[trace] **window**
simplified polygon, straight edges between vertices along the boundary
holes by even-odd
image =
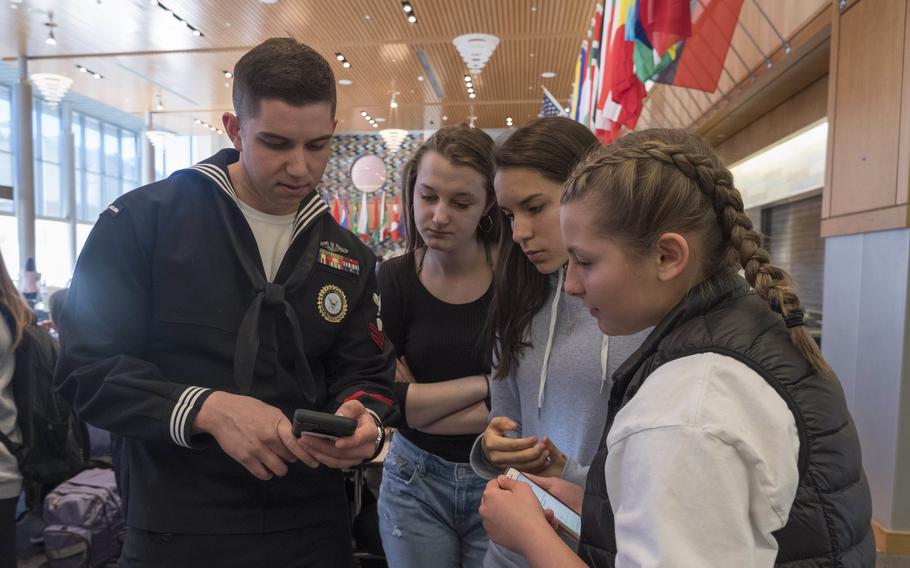
[[[0,186],[5,186],[12,187],[14,183],[13,174],[12,133],[11,100],[11,91],[7,88],[0,85]],[[0,212],[13,212],[13,201],[6,199],[0,199]]]
[[[35,157],[35,211],[37,216],[44,217],[64,218],[66,214],[67,196],[62,186],[61,169],[60,165],[62,152],[61,147],[62,142],[60,112],[59,105],[52,106],[36,98],[34,104],[34,128],[35,138],[34,143]]]
[[[73,260],[71,256],[71,231],[69,222],[46,219],[37,219],[35,228],[36,238],[36,267],[41,276],[41,282],[45,285],[51,287],[63,287],[68,284],[73,272]]]
[[[77,203],[76,213],[78,221],[93,223],[104,208],[125,192],[138,187],[140,166],[138,134],[84,115],[74,115],[73,123],[76,152],[75,159],[76,163]]]

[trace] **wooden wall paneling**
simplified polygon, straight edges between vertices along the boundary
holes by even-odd
[[[718,141],[712,140],[718,153],[725,163],[732,165],[786,138],[794,133],[826,118],[828,99],[828,76],[819,79],[783,103],[766,113],[732,136]]]
[[[902,228],[907,226],[908,213],[910,209],[907,205],[898,205],[889,207],[822,219],[821,228],[822,237],[871,232]]]
[[[896,205],[899,131],[898,122],[901,106],[902,58],[883,56],[883,54],[904,54],[904,29],[907,6],[904,0],[880,0],[875,2],[859,2],[840,18],[837,52],[837,82],[830,86],[837,91],[833,115],[837,123],[834,138],[833,152],[830,156],[832,167],[830,215],[837,216]],[[870,38],[875,38],[876,49],[868,49]],[[880,17],[884,12],[894,17]]]

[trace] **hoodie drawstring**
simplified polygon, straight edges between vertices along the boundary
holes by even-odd
[[[541,369],[539,382],[538,413],[540,413],[544,398],[544,393],[548,372],[548,364],[552,348],[556,325],[558,310],[558,305],[563,287],[565,269],[562,266],[559,270],[557,288],[551,305],[548,337]]]

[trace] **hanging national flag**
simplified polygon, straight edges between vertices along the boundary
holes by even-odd
[[[574,77],[572,85],[573,89],[570,100],[570,106],[569,117],[573,118],[577,116],[577,111],[580,100],[581,87],[580,83],[581,71],[581,53],[577,59],[573,77]]]
[[[611,136],[612,124],[618,117],[620,107],[612,100],[611,87],[611,76],[609,62],[614,28],[618,25],[617,12],[619,8],[615,0],[605,0],[603,9],[604,17],[604,25],[602,30],[600,52],[600,75],[596,101],[595,112],[594,131],[598,138],[603,142]],[[622,5],[622,0],[618,2]]]
[[[654,80],[661,83],[713,92],[717,89],[718,83],[742,7],[743,0],[709,0],[695,20],[690,38],[678,45],[676,60],[655,76]]]
[[[386,192],[382,191],[381,201],[380,208],[380,217],[378,222],[379,228],[379,242],[384,241],[386,237]]]
[[[541,104],[541,109],[537,117],[546,117],[565,116],[565,112],[556,98],[544,87],[542,87],[543,91],[543,96]]]
[[[332,201],[331,210],[331,214],[333,218],[334,218],[336,222],[340,223],[341,215],[339,199],[336,192]]]
[[[676,58],[678,49],[676,45],[670,47],[659,60],[655,60],[657,56],[656,50],[649,47],[646,44],[636,41],[634,47],[634,53],[633,57],[636,76],[643,82],[653,79],[662,71],[672,65]]]
[[[371,212],[369,223],[369,229],[370,233],[374,233],[377,229],[379,225],[380,210],[379,207],[379,199],[374,195],[372,199],[372,203]]]
[[[340,217],[338,222],[341,227],[347,229],[349,221],[348,220],[348,202],[345,198],[341,206]]]
[[[369,210],[367,200],[367,194],[363,192],[359,211],[359,215],[357,228],[357,232],[362,238],[368,236],[368,214]]]
[[[393,202],[392,209],[391,222],[390,226],[391,232],[391,237],[393,241],[399,241],[402,237],[401,232],[401,228],[399,220],[399,202],[397,196]]]
[[[637,26],[641,27],[647,35],[658,59],[662,57],[669,49],[680,41],[686,40],[693,35],[690,0],[639,0],[636,2]]]
[[[627,18],[632,6],[631,1],[620,2],[617,20],[619,24],[616,28],[610,44],[609,72],[610,76],[610,95],[612,99],[619,107],[619,111],[612,125],[610,139],[618,136],[620,126],[625,126],[630,129],[634,128],[643,107],[643,100],[647,93],[643,84],[636,75],[634,71],[634,48],[635,42],[626,41],[625,26],[629,24]]]

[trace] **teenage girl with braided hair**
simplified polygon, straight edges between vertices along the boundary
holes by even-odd
[[[567,183],[561,214],[563,238],[570,256],[566,290],[584,301],[605,334],[626,334],[656,325],[640,349],[615,372],[603,445],[592,463],[584,490],[559,479],[539,478],[540,484],[582,514],[582,538],[578,556],[560,541],[528,487],[503,477],[489,482],[480,510],[491,539],[526,556],[533,566],[812,566],[874,566],[875,549],[871,530],[871,497],[862,466],[858,437],[836,377],[802,326],[802,312],[794,283],[786,272],[773,265],[747,215],[731,175],[708,145],[697,137],[680,130],[650,130],[632,134],[586,158]]]

